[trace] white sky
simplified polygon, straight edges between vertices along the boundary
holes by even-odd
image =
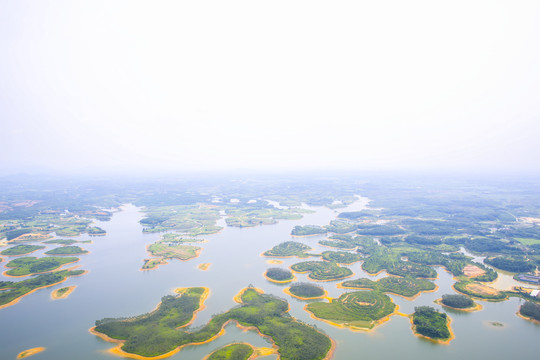
[[[217,169],[301,169],[336,168],[361,170],[540,171],[540,1],[431,1],[143,1],[8,1],[0,1],[0,173],[60,170],[67,172],[94,171],[177,171]]]

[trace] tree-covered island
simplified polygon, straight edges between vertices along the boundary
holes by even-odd
[[[163,297],[161,303],[156,310],[150,313],[126,319],[114,319],[108,318],[96,321],[96,325],[91,331],[109,341],[117,342],[119,344],[113,352],[120,355],[138,355],[142,357],[150,357],[174,354],[186,345],[208,342],[221,334],[224,326],[230,321],[234,321],[245,327],[254,327],[262,334],[271,338],[278,350],[280,358],[284,360],[293,360],[324,359],[331,349],[332,345],[330,338],[312,327],[297,321],[289,315],[287,302],[273,296],[260,293],[252,288],[245,289],[238,295],[241,305],[221,314],[216,315],[204,326],[191,331],[186,326],[191,320],[195,311],[200,308],[205,288],[188,288],[177,296],[170,295]]]
[[[439,312],[433,308],[428,306],[421,306],[419,307],[415,307],[415,311],[411,316],[411,320],[413,332],[417,335],[443,344],[448,343],[454,338],[450,326],[450,318],[444,313]]]

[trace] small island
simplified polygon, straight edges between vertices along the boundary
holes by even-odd
[[[329,337],[312,327],[297,321],[288,314],[288,302],[270,295],[261,294],[259,290],[250,287],[245,289],[238,295],[241,305],[221,314],[214,315],[207,324],[191,331],[186,330],[186,326],[192,321],[194,312],[202,306],[202,299],[205,292],[205,288],[188,288],[176,296],[169,295],[162,298],[161,304],[151,313],[124,319],[115,319],[107,318],[96,321],[96,326],[89,331],[108,341],[119,344],[111,351],[117,355],[140,358],[171,356],[187,345],[206,343],[223,334],[223,327],[231,321],[236,322],[242,326],[256,329],[261,335],[269,337],[277,348],[279,357],[283,359],[308,360],[324,360],[334,345]]]
[[[211,264],[212,263],[202,263],[198,265],[197,268],[203,271],[207,271],[210,268]]]
[[[141,269],[141,270],[145,271],[146,270],[152,270],[157,268],[158,266],[167,264],[167,262],[165,259],[161,258],[151,258],[147,259],[144,259],[144,263]]]
[[[49,287],[61,283],[71,276],[79,276],[86,272],[82,270],[64,270],[45,274],[44,274],[21,281],[17,282],[7,281],[0,281],[0,309],[16,304],[22,297],[30,294],[39,289]]]
[[[443,295],[441,299],[435,300],[435,303],[455,310],[462,311],[470,312],[480,310],[482,309],[482,305],[475,303],[472,299],[467,296],[463,295]]]
[[[5,266],[13,269],[4,272],[4,276],[15,277],[20,277],[29,275],[45,273],[59,268],[64,265],[73,263],[79,261],[79,259],[75,257],[46,257],[44,258],[28,257],[20,258],[12,260],[8,263]]]
[[[448,344],[453,338],[453,334],[450,327],[450,318],[444,313],[438,311],[432,307],[426,306],[422,306],[418,307],[415,307],[415,311],[411,316],[412,329],[415,335],[443,344]]]
[[[50,255],[80,255],[90,253],[86,250],[85,250],[78,246],[61,246],[63,247],[58,247],[49,251],[45,252],[45,254]]]
[[[328,293],[321,287],[313,284],[300,282],[302,283],[296,283],[292,285],[288,288],[284,289],[285,293],[293,297],[297,298],[301,300],[308,300],[319,299],[324,298]]]
[[[37,348],[33,348],[23,351],[17,355],[17,359],[22,359],[36,354],[42,352],[46,350],[46,348],[44,347],[35,347]]]
[[[303,262],[297,263],[291,266],[292,270],[299,273],[304,273],[309,272],[308,278],[318,281],[331,281],[343,279],[349,277],[353,275],[353,273],[350,269],[338,266],[335,262],[317,261],[307,261]]]
[[[322,253],[322,257],[324,260],[331,261],[341,264],[347,264],[349,265],[359,261],[363,258],[360,254],[356,254],[347,252],[337,251],[325,251]]]
[[[292,229],[291,234],[293,236],[308,236],[313,235],[326,234],[327,230],[323,227],[315,225],[306,225],[304,226],[296,226]]]
[[[288,283],[294,280],[295,278],[294,274],[290,271],[286,269],[279,268],[275,267],[277,268],[270,268],[264,273],[264,277],[268,280],[275,283]]]
[[[309,246],[302,243],[297,242],[293,241],[289,241],[278,244],[271,249],[265,252],[261,255],[268,257],[294,257],[294,256],[302,258],[309,257],[308,253],[306,252],[312,249]]]
[[[23,245],[17,245],[7,249],[0,252],[1,255],[10,256],[27,255],[38,250],[46,248],[44,247],[46,246],[31,245],[27,245],[21,244]]]
[[[94,236],[102,236],[106,235],[106,231],[99,227],[95,226],[93,227],[88,227],[87,231],[89,235]]]
[[[433,282],[423,279],[418,279],[410,277],[401,278],[399,277],[386,277],[375,281],[366,278],[362,278],[348,281],[338,284],[338,288],[359,289],[369,289],[392,293],[406,298],[412,300],[423,292],[428,292],[436,290],[437,286]]]
[[[77,243],[77,241],[68,239],[55,239],[51,240],[45,241],[42,243],[52,244],[69,245],[73,245],[71,244]]]
[[[55,300],[61,299],[65,299],[66,298],[75,290],[76,286],[70,286],[68,287],[64,287],[54,290],[51,294],[51,298]]]
[[[235,344],[230,344],[218,349],[202,360],[247,360],[251,357],[254,352],[253,346],[243,343],[233,343]]]
[[[338,327],[346,327],[358,330],[365,330],[372,329],[375,325],[388,320],[389,316],[397,310],[397,307],[388,296],[378,291],[359,291],[342,294],[338,299],[331,299],[331,303],[317,302],[306,305],[305,309],[312,314],[313,318],[321,320]]]

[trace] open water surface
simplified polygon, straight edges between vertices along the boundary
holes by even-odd
[[[279,224],[245,228],[226,227],[221,233],[202,237],[209,242],[195,245],[203,247],[200,257],[185,262],[173,260],[153,271],[139,271],[147,255],[145,249],[147,245],[159,239],[159,234],[144,234],[138,221],[144,216],[135,206],[126,205],[107,222],[95,222],[107,231],[107,235],[102,237],[79,236],[74,240],[92,240],[92,244],[76,244],[92,252],[81,257],[80,266],[90,272],[84,276],[70,278],[64,283],[38,291],[21,299],[18,304],[0,310],[0,359],[15,359],[18,353],[29,348],[44,346],[47,350],[31,357],[36,360],[78,359],[82,360],[109,359],[115,357],[107,352],[113,345],[87,332],[98,318],[140,315],[154,309],[164,295],[171,294],[176,287],[205,286],[212,290],[206,302],[206,309],[200,312],[192,326],[201,326],[214,315],[237,305],[232,299],[240,290],[251,284],[269,293],[285,298],[291,305],[291,315],[324,331],[338,343],[334,359],[433,359],[448,360],[477,358],[506,359],[517,355],[524,358],[537,358],[540,326],[515,316],[522,300],[513,298],[508,301],[495,303],[480,301],[484,308],[480,312],[464,313],[443,309],[451,316],[455,339],[448,345],[438,345],[413,335],[408,317],[392,316],[389,321],[368,332],[357,332],[335,327],[311,318],[303,309],[306,302],[289,297],[281,291],[288,285],[280,285],[269,282],[261,275],[269,267],[287,267],[304,259],[286,258],[282,265],[271,265],[260,254],[281,242],[291,240],[290,231],[296,225],[312,224],[325,225],[337,215],[337,211],[322,207],[310,208],[316,211],[300,220],[280,220]],[[267,340],[252,331],[243,331],[230,323],[225,335],[207,344],[187,347],[169,359],[176,360],[191,360],[200,359],[217,348],[235,341],[245,341],[257,346],[270,346]],[[390,295],[403,313],[412,313],[415,306],[430,305],[440,309],[433,301],[445,294],[454,293],[452,276],[438,267],[437,292],[423,294],[412,301]],[[54,289],[75,284],[76,290],[65,300],[52,300],[50,294]],[[313,236],[294,239],[314,247],[314,252],[327,250],[316,245],[325,236]],[[351,290],[336,289],[337,282],[318,282],[334,297]],[[367,199],[362,199],[343,211],[353,211],[366,207]],[[367,275],[357,263],[349,266],[355,274],[351,279]],[[196,268],[199,263],[213,263],[208,271],[202,271]],[[305,274],[296,274],[298,281],[310,281]],[[9,257],[5,257],[0,267],[3,272]],[[47,248],[35,254],[49,250],[58,245],[48,244]],[[492,326],[492,322],[503,323],[503,327]],[[0,280],[14,280],[1,276]],[[384,273],[372,278],[384,277]],[[274,355],[264,359],[276,359]]]

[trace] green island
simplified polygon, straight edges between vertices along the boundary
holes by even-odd
[[[372,329],[377,323],[384,322],[388,316],[396,311],[396,306],[388,296],[378,291],[357,291],[343,294],[338,299],[332,299],[330,303],[318,302],[307,304],[305,309],[311,313],[316,318],[327,322],[335,326],[339,326],[348,327],[354,329]]]
[[[307,210],[297,208],[285,209],[279,209],[268,205],[265,200],[264,204],[244,204],[230,205],[224,210],[227,215],[226,222],[227,226],[238,227],[251,227],[259,225],[265,225],[276,224],[280,220],[298,220],[303,217],[302,213],[311,212]]]
[[[400,257],[392,252],[378,251],[378,252],[370,256],[363,262],[362,267],[364,270],[371,274],[375,274],[385,270],[390,274],[400,276],[406,276],[426,278],[436,278],[437,274],[434,269],[426,265],[419,264],[409,261],[404,261],[398,258]]]
[[[377,290],[381,292],[388,292],[408,298],[413,298],[424,292],[436,290],[436,285],[432,282],[424,279],[420,279],[409,277],[402,278],[396,277],[385,277],[375,281],[366,278],[362,278],[354,280],[346,281],[338,285],[338,287],[356,289],[368,289]]]
[[[172,230],[192,236],[211,234],[219,232],[222,228],[216,225],[216,221],[221,218],[219,208],[213,205],[197,204],[166,206],[159,206],[154,199],[150,202],[143,200],[138,204],[147,206],[146,211],[146,217],[139,221],[144,227],[143,232],[162,232]]]
[[[324,296],[327,292],[321,287],[313,284],[301,282],[299,283],[295,283],[290,286],[287,290],[288,293],[293,296],[302,299],[307,299],[320,298]]]
[[[311,256],[306,252],[312,249],[309,246],[302,243],[297,242],[293,241],[288,241],[279,244],[275,246],[270,250],[264,252],[262,256],[273,257],[291,257],[295,256],[304,258]]]
[[[50,255],[75,255],[86,254],[89,252],[88,251],[78,246],[62,246],[64,247],[59,247],[46,252],[45,253],[45,254]]]
[[[354,224],[345,221],[339,220],[333,220],[325,227],[327,231],[327,232],[331,232],[337,234],[343,234],[350,233],[356,230],[357,226],[358,225]]]
[[[29,294],[38,289],[55,285],[62,282],[71,276],[76,276],[81,275],[85,272],[82,270],[64,270],[51,273],[42,274],[32,278],[17,282],[7,281],[0,281],[0,304],[0,308],[6,307],[15,304],[21,297]]]
[[[5,275],[16,277],[47,272],[54,270],[65,264],[72,263],[78,261],[79,259],[75,257],[46,257],[44,258],[28,257],[20,258],[12,260],[4,266],[12,268],[14,269],[6,271]]]
[[[23,245],[17,245],[7,249],[0,252],[1,255],[13,256],[20,255],[25,255],[41,249],[45,249],[45,246],[31,245],[27,245],[21,244]]]
[[[43,243],[51,244],[70,245],[71,245],[78,242],[79,241],[67,239],[54,239],[52,240],[44,241]]]
[[[532,302],[528,301],[527,301],[522,305],[520,306],[519,313],[522,317],[524,317],[529,320],[533,320],[537,322],[540,322],[540,304],[536,304]]]
[[[338,251],[325,251],[322,253],[322,257],[324,260],[331,261],[341,264],[351,264],[360,261],[362,258],[362,256],[358,254],[351,253]]]
[[[320,240],[318,243],[323,246],[330,247],[342,250],[353,250],[357,248],[357,246],[347,241],[339,240],[332,240],[329,239],[325,240]]]
[[[418,307],[415,307],[415,311],[412,315],[413,332],[416,334],[441,343],[448,343],[453,337],[452,333],[449,326],[450,321],[447,315],[438,311],[432,307],[426,306],[422,306]]]
[[[499,291],[491,287],[473,281],[467,280],[462,280],[457,282],[453,285],[454,289],[460,293],[476,298],[493,301],[497,301],[506,300],[508,296],[505,292]]]
[[[175,233],[165,233],[167,234],[163,234],[160,241],[162,242],[173,243],[187,243],[200,242],[204,242],[207,240],[191,237],[188,238],[184,236],[186,235]]]
[[[92,329],[92,333],[106,335],[109,341],[121,342],[114,354],[127,354],[133,356],[148,357],[173,354],[185,345],[202,343],[210,341],[222,333],[224,325],[231,321],[235,321],[245,327],[254,327],[262,334],[271,338],[277,347],[280,358],[293,360],[324,359],[332,346],[330,338],[312,327],[297,321],[288,314],[288,302],[270,295],[262,294],[254,288],[247,288],[238,296],[241,300],[241,305],[221,314],[214,315],[206,325],[190,331],[186,327],[194,316],[194,312],[201,307],[205,288],[188,288],[177,296],[165,296],[156,310],[150,313],[126,319],[105,319],[96,321],[96,327]]]
[[[87,231],[89,235],[96,236],[102,236],[106,235],[106,231],[99,227],[95,226],[93,227],[88,227]]]
[[[287,270],[289,269],[284,269],[275,267],[273,268],[268,268],[264,275],[268,280],[275,282],[282,283],[290,282],[295,278],[291,271]]]
[[[245,360],[249,359],[254,352],[253,348],[249,344],[239,343],[230,344],[218,349],[205,358],[203,360]]]
[[[327,230],[323,227],[315,225],[308,225],[302,226],[298,225],[293,228],[291,232],[291,235],[296,236],[306,236],[322,234],[326,234]]]
[[[142,267],[142,270],[151,270],[159,266],[159,265],[163,265],[167,264],[167,261],[165,259],[161,258],[151,258],[149,259],[144,259],[144,263]]]
[[[482,307],[481,305],[477,304],[469,297],[464,295],[447,294],[442,296],[442,298],[435,301],[435,303],[454,309],[465,311],[472,311],[481,309]]]
[[[170,258],[174,258],[179,259],[184,261],[196,257],[201,248],[196,246],[191,245],[173,244],[167,244],[158,242],[153,244],[149,245],[147,250],[154,256],[161,257],[165,259]]]
[[[350,269],[343,267],[338,266],[335,262],[320,261],[306,261],[291,265],[291,269],[296,272],[301,273],[309,272],[308,277],[314,280],[321,281],[330,281],[343,279],[353,275],[353,273]]]

